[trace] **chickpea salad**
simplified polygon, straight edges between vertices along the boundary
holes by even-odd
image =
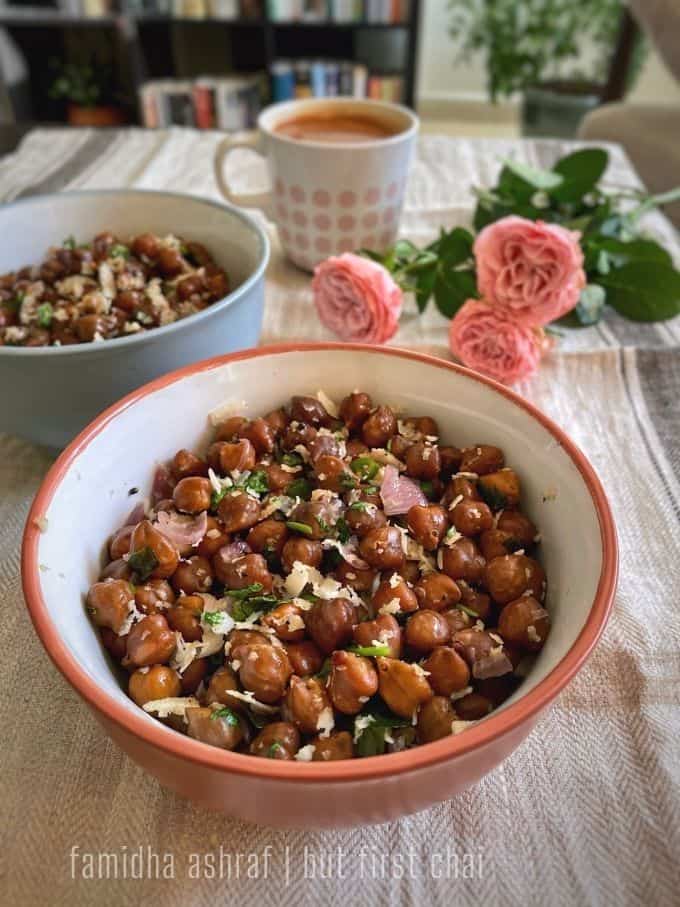
[[[149,233],[141,234],[125,241],[107,232],[99,234],[89,243],[80,244],[71,236],[59,247],[51,248],[42,264],[0,275],[0,346],[38,347],[43,346],[61,346],[100,341],[131,335],[171,323],[201,311],[229,293],[229,279],[204,246],[173,235],[162,237]]]
[[[407,417],[355,390],[337,404],[323,394],[293,397],[288,405],[257,418],[211,413],[215,439],[200,453],[183,449],[155,472],[151,498],[138,506],[109,541],[107,564],[87,595],[87,607],[108,651],[123,668],[129,695],[144,711],[189,737],[227,750],[280,760],[327,761],[395,752],[462,732],[502,703],[515,690],[549,633],[545,572],[534,555],[540,539],[535,525],[521,510],[520,480],[498,447],[483,444],[460,448],[441,442],[438,424],[428,416]]]

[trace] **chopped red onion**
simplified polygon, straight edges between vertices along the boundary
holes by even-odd
[[[383,478],[380,490],[380,494],[386,516],[392,516],[407,513],[410,508],[415,505],[427,505],[428,501],[420,486],[412,480],[405,476],[401,476],[394,465],[385,465],[383,473]]]
[[[187,516],[165,511],[160,511],[157,516],[156,527],[167,539],[179,549],[183,549],[187,547],[193,547],[199,544],[207,532],[207,512],[203,512],[196,516]]]
[[[151,494],[154,505],[162,499],[172,498],[174,488],[176,483],[169,468],[164,464],[158,464],[154,474]]]

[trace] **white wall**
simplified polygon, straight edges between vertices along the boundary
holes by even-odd
[[[487,101],[484,61],[481,57],[464,62],[456,61],[456,51],[449,33],[450,12],[448,8],[448,0],[423,0],[421,7],[420,40],[417,93],[419,101]],[[631,101],[680,104],[680,84],[674,80],[653,49],[648,55],[643,71],[630,97]]]

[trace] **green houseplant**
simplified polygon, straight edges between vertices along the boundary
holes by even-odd
[[[464,60],[480,52],[484,55],[488,76],[488,91],[493,102],[519,94],[523,97],[523,126],[525,135],[574,135],[582,116],[599,103],[617,36],[623,7],[622,0],[450,0],[449,5],[452,12],[451,33]]]
[[[124,121],[123,111],[117,103],[112,87],[113,76],[111,66],[90,62],[64,62],[52,59],[51,66],[55,72],[55,78],[50,89],[50,96],[55,99],[66,101],[68,122],[74,126],[111,126],[118,125]]]

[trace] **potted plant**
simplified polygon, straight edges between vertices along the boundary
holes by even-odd
[[[449,0],[453,16],[451,33],[465,59],[479,52],[485,54],[489,94],[493,102],[521,93],[523,134],[573,137],[583,116],[599,104],[617,37],[623,6],[620,0],[476,0]],[[631,71],[638,72],[642,55],[638,52]]]
[[[67,122],[73,126],[89,126],[100,127],[120,125],[124,120],[124,112],[116,102],[116,97],[112,87],[112,71],[109,65],[89,63],[52,61],[52,65],[57,74],[50,89],[50,97],[67,101]]]

